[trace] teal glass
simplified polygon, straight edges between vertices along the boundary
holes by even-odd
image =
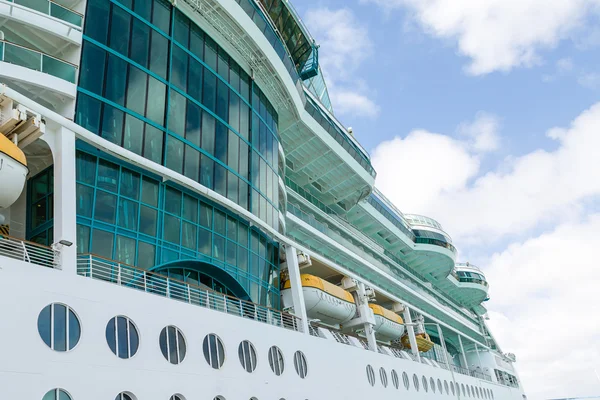
[[[269,225],[278,230],[280,206],[284,208],[278,187],[280,168],[279,156],[278,115],[266,96],[243,69],[222,48],[187,17],[167,2],[155,0],[150,7],[138,0],[124,2],[108,1],[108,9],[91,0],[88,4],[88,22],[84,29],[84,41],[79,92],[77,104],[76,121],[106,139],[189,178],[214,191],[252,212]],[[93,112],[91,121],[78,107],[98,107],[86,95],[103,104]],[[94,19],[96,15],[107,18],[111,31],[105,33],[104,26]]]

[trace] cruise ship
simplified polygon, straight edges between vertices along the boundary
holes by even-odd
[[[202,400],[444,399],[523,400],[526,396],[515,367],[516,355],[503,352],[487,325],[488,282],[483,271],[458,257],[450,235],[432,217],[404,214],[375,187],[376,174],[366,150],[336,117],[319,63],[319,46],[287,0],[0,0],[0,317],[0,398],[32,400]]]

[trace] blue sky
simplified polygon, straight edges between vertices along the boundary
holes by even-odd
[[[454,0],[311,0],[294,3],[320,47],[320,60],[331,94],[334,112],[346,126],[352,126],[356,136],[369,151],[378,174],[376,185],[404,212],[421,213],[438,219],[453,238],[461,261],[469,261],[482,267],[490,283],[489,322],[504,351],[517,353],[518,369],[530,400],[600,394],[600,383],[594,370],[600,371],[600,321],[597,311],[600,276],[595,250],[600,247],[600,67],[598,55],[600,47],[600,0]],[[572,343],[558,351],[557,343]]]

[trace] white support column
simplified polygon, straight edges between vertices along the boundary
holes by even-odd
[[[77,233],[76,220],[76,164],[75,133],[63,127],[56,132],[54,142],[52,148],[54,160],[54,242],[57,243],[62,240],[74,243],[69,247],[58,244],[56,246],[60,253],[60,268],[66,272],[76,274],[77,264],[77,258],[76,237]]]
[[[437,328],[440,341],[442,343],[442,347],[444,352],[447,365],[451,373],[452,379],[455,383],[456,381],[454,374],[454,371],[451,364],[450,363],[449,356],[445,343],[445,341],[442,330],[440,325],[436,323],[437,324],[435,324]],[[460,399],[460,395],[461,397],[460,391],[458,391],[458,399]]]
[[[286,262],[289,276],[293,304],[294,314],[301,319],[302,332],[306,334],[310,334],[308,324],[308,319],[305,306],[303,291],[296,249],[293,246],[285,245]]]
[[[477,344],[477,343],[474,342],[475,346],[475,352],[476,352],[479,364],[479,367],[482,373],[484,373],[483,367],[479,353],[479,348]]]
[[[458,336],[459,342],[462,358],[463,364],[463,368],[469,369],[468,363],[466,357],[460,333]]]
[[[416,358],[419,363],[421,362],[421,358],[418,350],[415,333],[413,323],[412,325],[412,320],[409,307],[405,306],[403,314],[405,323],[407,328],[412,353]]]
[[[375,336],[374,323],[374,318],[373,313],[371,309],[368,305],[368,298],[365,287],[364,283],[358,281],[358,295],[361,300],[359,303],[360,313],[361,316],[364,321],[364,332],[366,336],[369,348],[371,351],[378,352],[377,344]]]

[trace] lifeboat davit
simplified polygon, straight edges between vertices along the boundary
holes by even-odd
[[[28,172],[26,157],[21,149],[2,134],[0,134],[0,209],[10,207],[19,197],[25,185],[26,179]]]
[[[430,350],[434,346],[434,342],[432,341],[427,333],[419,333],[415,335],[416,337],[417,347],[420,352],[426,352]],[[410,349],[411,348],[410,341],[408,335],[404,335],[401,340],[403,346]]]
[[[379,340],[387,342],[399,339],[404,334],[404,327],[402,318],[397,314],[379,305],[370,303],[369,306],[374,313],[375,323],[374,329],[376,338]]]
[[[305,274],[301,274],[301,280],[307,316],[311,319],[318,319],[323,323],[329,325],[335,325],[342,324],[351,320],[356,315],[356,307],[354,299],[351,293],[333,284],[313,275]],[[281,293],[284,308],[288,308],[293,306],[290,280],[287,280]]]

